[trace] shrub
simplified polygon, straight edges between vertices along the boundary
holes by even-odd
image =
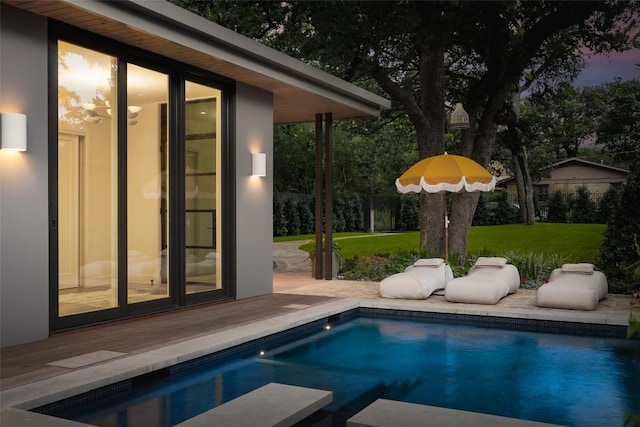
[[[549,201],[548,214],[547,221],[555,223],[566,223],[568,219],[567,214],[568,208],[565,195],[560,191],[555,191],[552,195]]]
[[[314,214],[312,211],[313,202],[307,202],[306,200],[302,200],[297,204],[298,210],[298,217],[300,221],[300,230],[301,234],[310,234],[314,232],[315,225],[314,220]]]
[[[368,257],[357,256],[357,257],[346,260],[342,263],[341,273],[346,280],[380,281],[387,276],[385,269],[387,258],[380,256],[366,256]]]
[[[466,257],[462,257],[460,253],[457,252],[449,254],[449,261],[454,277],[462,277],[468,274],[469,269],[473,266],[478,257],[477,255],[470,255]],[[493,256],[487,252],[481,256]]]
[[[498,192],[498,202],[496,210],[494,213],[497,220],[497,224],[514,224],[519,222],[519,206],[514,203],[509,201],[508,193],[506,191]]]
[[[284,204],[280,198],[274,198],[273,217],[274,236],[286,236],[288,231],[287,226],[287,220],[286,218]]]
[[[554,269],[559,267],[566,262],[562,257],[556,254],[532,253],[528,253],[516,251],[507,251],[504,255],[513,265],[517,267],[521,277],[521,287],[528,289],[537,289],[548,281],[550,274]]]
[[[274,194],[273,211],[273,224],[274,236],[310,234],[315,232],[315,197],[310,195],[287,193]],[[362,231],[362,203],[358,195],[343,195],[334,197],[332,215],[332,228],[334,232]],[[322,219],[324,222],[324,212],[322,212]]]
[[[509,195],[505,190],[487,195],[481,192],[474,216],[472,225],[494,225],[511,224],[519,222],[519,206],[509,200]]]
[[[600,199],[597,205],[596,211],[594,217],[594,222],[601,224],[607,224],[611,218],[614,211],[618,202],[619,196],[619,192],[614,187],[610,187],[603,195]]]
[[[338,197],[333,200],[332,225],[332,230],[335,232],[342,232],[346,230],[346,222],[344,217],[345,203],[345,199],[341,197]]]
[[[573,197],[571,211],[571,223],[594,223],[595,204],[591,200],[591,194],[586,186],[581,186],[577,188],[575,196]]]
[[[287,235],[297,235],[301,234],[301,226],[299,214],[297,204],[298,206],[298,202],[292,198],[288,198],[284,203],[284,213],[286,218],[287,228]]]
[[[609,220],[600,252],[600,266],[608,277],[610,292],[619,293],[631,293],[640,286],[640,215],[637,214],[640,210],[640,161],[637,161],[631,166],[627,184],[623,186],[617,205]]]
[[[345,231],[357,231],[357,224],[356,226],[357,221],[355,217],[353,207],[354,201],[354,197],[344,198],[343,215],[344,223],[344,227]]]
[[[351,200],[350,209],[352,213],[353,222],[348,231],[361,231],[364,229],[363,222],[363,204],[361,198],[355,198]]]
[[[316,253],[316,243],[315,239],[310,240],[310,241],[299,247],[299,249],[308,252],[308,259],[314,260]],[[341,253],[340,245],[336,241],[332,241],[332,251],[340,257]],[[324,253],[326,246],[326,239],[323,239],[321,249]]]
[[[472,225],[493,225],[494,223],[493,215],[492,210],[488,209],[486,197],[485,193],[481,193],[478,202],[474,215],[472,222]]]
[[[430,256],[424,253],[405,252],[392,255],[382,254],[371,256],[358,256],[345,260],[341,264],[341,275],[347,280],[380,281],[390,275],[400,272],[420,258],[429,258]],[[548,281],[551,271],[566,262],[561,256],[553,254],[533,253],[528,253],[516,251],[508,251],[501,255],[508,259],[519,270],[521,277],[521,287],[529,289],[536,289]],[[479,256],[493,256],[497,254],[481,251],[480,253],[467,256],[462,263],[459,254],[451,254],[450,259],[450,265],[453,271],[454,277],[461,277],[466,275]]]
[[[347,280],[380,281],[393,274],[404,271],[406,267],[414,263],[420,256],[414,253],[401,253],[394,255],[390,255],[386,254],[369,256],[358,256],[343,261],[341,265],[341,275]]]
[[[419,229],[419,196],[416,194],[403,194],[400,199],[401,203],[398,228],[404,230],[414,230]]]

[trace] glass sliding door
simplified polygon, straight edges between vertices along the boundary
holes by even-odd
[[[111,43],[67,34],[68,40],[55,40],[56,53],[52,48],[51,66],[57,67],[57,86],[51,87],[51,96],[57,96],[57,141],[51,141],[51,260],[50,309],[53,331],[232,297],[231,279],[223,287],[222,250],[222,220],[221,173],[223,162],[222,138],[223,88],[233,88],[212,76],[191,73],[174,62],[165,64],[161,58],[118,50],[120,56],[111,56]]]
[[[117,190],[118,166],[117,147],[118,123],[114,118],[117,113],[117,58],[61,41],[58,44],[58,243],[58,307],[59,317],[118,307],[118,251]]]
[[[166,106],[168,102],[168,75],[128,63],[127,68],[127,262],[127,299],[129,304],[168,297],[170,290],[168,279],[169,254],[168,235],[168,215],[167,202],[168,198],[167,141],[168,122]]]
[[[221,92],[217,89],[186,80],[185,89],[186,96],[185,115],[185,248],[186,257],[185,274],[186,294],[190,294],[221,289],[221,238],[220,179],[219,175],[221,158],[219,141],[221,121],[220,114]]]

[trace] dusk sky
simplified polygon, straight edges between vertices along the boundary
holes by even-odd
[[[620,77],[624,80],[630,80],[636,78],[640,78],[640,69],[637,64],[640,64],[640,49],[634,49],[621,53],[613,53],[609,56],[603,55],[599,55],[594,57],[589,60],[589,64],[578,77],[574,84],[581,87],[586,86],[595,86],[604,83],[612,82],[616,77]]]

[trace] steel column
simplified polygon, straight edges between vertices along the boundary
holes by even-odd
[[[323,159],[323,119],[322,114],[316,114],[315,129],[315,256],[312,260],[315,267],[315,279],[323,279],[323,266],[322,237],[323,221],[322,223],[323,187],[322,165]]]
[[[332,261],[333,257],[332,218],[333,197],[332,192],[332,142],[332,113],[325,113],[325,202],[325,252],[324,250],[325,276],[325,280],[332,280],[333,276],[333,265]]]

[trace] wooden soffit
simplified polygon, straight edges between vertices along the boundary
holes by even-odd
[[[1,0],[6,4],[80,28],[84,30],[200,68],[248,85],[260,88],[273,94],[275,124],[310,122],[315,121],[315,115],[331,112],[336,119],[379,116],[381,109],[391,107],[388,100],[310,66],[167,2],[152,0],[101,1],[96,0]]]

